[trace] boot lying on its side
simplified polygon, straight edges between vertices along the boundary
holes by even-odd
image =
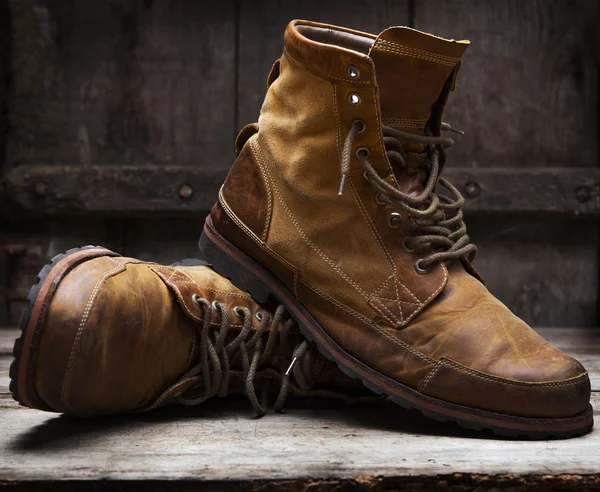
[[[324,358],[299,333],[296,325],[281,307],[263,308],[200,260],[189,260],[169,267],[124,257],[101,247],[86,246],[57,256],[39,273],[39,283],[32,287],[29,297],[30,304],[21,321],[22,336],[15,343],[10,386],[13,397],[21,404],[29,407],[79,416],[109,415],[143,411],[174,403],[194,406],[214,396],[224,396],[229,392],[246,394],[259,415],[266,412],[266,396],[274,391],[278,392],[275,408],[280,409],[288,392],[304,396],[323,396],[349,401],[371,398],[360,382],[350,379]]]

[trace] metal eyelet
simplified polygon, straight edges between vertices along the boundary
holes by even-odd
[[[348,76],[352,79],[358,79],[360,76],[360,72],[356,66],[350,65],[347,68],[347,72]]]
[[[361,101],[361,99],[358,93],[353,92],[348,94],[348,99],[349,103],[353,106],[357,106],[360,105]]]
[[[220,306],[218,302],[215,300],[214,300],[211,305],[214,310],[218,311],[220,310]]]
[[[387,205],[388,203],[387,201],[383,199],[383,194],[378,192],[378,193],[375,194],[375,200],[377,204],[383,206],[383,205]]]
[[[422,267],[421,265],[422,259],[420,259],[415,262],[414,267],[416,272],[421,275],[424,275],[428,273],[428,271],[427,269]]]
[[[353,121],[353,127],[354,125],[358,126],[357,133],[363,133],[366,129],[366,125],[364,121],[360,119],[357,119]]]
[[[398,228],[400,225],[402,221],[402,217],[400,213],[396,212],[391,212],[388,218],[388,223],[389,227],[394,228]]]
[[[264,314],[261,312],[257,312],[255,313],[255,317],[258,321],[262,321],[264,318]]]
[[[356,148],[355,153],[356,156],[359,160],[364,159],[368,159],[370,156],[370,150],[366,147],[363,146]]]
[[[404,238],[402,245],[402,247],[405,252],[410,253],[414,252],[414,249],[413,249],[408,246],[408,242],[409,238]]]
[[[193,294],[192,297],[193,303],[194,301],[197,305],[199,303],[201,299],[199,295],[197,294]]]
[[[235,316],[241,319],[243,319],[245,314],[244,313],[243,309],[239,306],[235,306],[233,309],[233,312]]]

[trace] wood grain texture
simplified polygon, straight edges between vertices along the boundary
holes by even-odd
[[[482,273],[491,292],[519,316],[534,326],[595,326],[598,322],[597,302],[600,295],[600,267],[598,254],[600,247],[597,221],[591,221],[543,216],[520,217],[514,214],[470,214],[466,220],[469,235],[479,252],[474,264]]]
[[[191,1],[119,0],[88,2],[52,0],[19,0],[11,2],[11,15],[14,32],[9,154],[10,164],[73,164],[84,166],[117,162],[123,165],[169,164],[194,165],[206,162],[212,167],[227,168],[233,156],[234,120],[234,2],[212,3]]]
[[[228,171],[219,167],[178,165],[160,166],[58,166],[22,165],[11,170],[5,177],[5,189],[10,200],[12,213],[69,216],[89,213],[130,215],[150,212],[188,213],[210,209],[217,198],[218,192]],[[581,216],[600,216],[600,168],[525,168],[512,170],[503,168],[461,168],[450,166],[443,174],[466,196],[465,210],[477,212],[543,212]]]
[[[283,49],[283,34],[288,23],[294,19],[303,19],[343,26],[363,31],[377,33],[391,25],[407,25],[409,21],[409,0],[379,0],[375,2],[367,0],[348,0],[342,3],[325,0],[279,0],[275,2],[267,1],[242,0],[240,9],[239,38],[238,126],[240,128],[246,124],[257,121],[266,90],[267,76],[275,60],[280,57]]]
[[[458,145],[450,150],[451,164],[462,167],[597,166],[598,85],[597,46],[598,2],[585,0],[493,0],[448,0],[434,3],[424,0],[414,0],[414,27],[438,35],[458,39],[469,39],[472,44],[464,55],[456,92],[452,94],[445,117],[448,122],[467,132]]]
[[[19,407],[7,393],[5,379],[0,382],[0,454],[0,480],[15,482],[39,480],[185,480],[219,482],[241,481],[246,484],[262,480],[352,480],[364,490],[378,484],[378,480],[402,477],[452,479],[453,473],[496,475],[503,474],[506,480],[523,475],[556,480],[560,474],[596,475],[600,473],[600,433],[598,429],[581,438],[559,441],[513,441],[494,438],[490,435],[464,431],[453,425],[440,424],[386,402],[368,405],[342,406],[317,401],[301,404],[290,404],[284,414],[271,414],[262,419],[253,419],[251,407],[243,397],[214,400],[195,408],[169,408],[146,414],[105,419],[78,420]],[[539,329],[542,335],[577,358],[600,357],[600,330],[568,328],[564,329]],[[592,373],[594,407],[600,407],[600,367],[588,367]],[[11,345],[16,330],[0,330],[0,351]],[[11,357],[0,354],[0,372],[5,375]],[[584,477],[572,478],[574,484],[583,484]],[[321,490],[315,484],[310,490]]]

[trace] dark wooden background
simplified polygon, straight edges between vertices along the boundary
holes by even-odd
[[[0,324],[16,324],[35,274],[48,257],[74,246],[91,243],[105,245],[127,255],[167,262],[196,255],[196,243],[204,217],[233,158],[233,140],[240,127],[257,119],[269,69],[282,50],[282,34],[288,21],[297,17],[327,22],[376,33],[390,25],[408,25],[443,36],[472,40],[444,120],[467,132],[451,150],[448,177],[465,193],[469,232],[481,251],[476,264],[486,277],[491,290],[520,315],[535,325],[595,326],[599,320],[600,170],[598,166],[598,4],[596,0],[347,0],[343,2],[320,0],[241,1],[163,0],[0,0]]]

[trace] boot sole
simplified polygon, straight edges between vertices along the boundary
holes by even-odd
[[[19,326],[21,333],[20,337],[15,341],[13,352],[14,359],[11,364],[9,373],[10,379],[9,389],[14,399],[22,405],[27,407],[51,410],[36,394],[33,382],[33,371],[37,354],[36,349],[43,332],[44,321],[49,306],[60,283],[67,274],[77,266],[91,259],[102,256],[121,256],[103,247],[90,245],[79,248],[74,248],[56,256],[38,272],[38,282],[31,287],[28,296],[28,305],[22,315]]]
[[[479,431],[488,429],[501,437],[539,439],[561,439],[575,437],[588,433],[593,428],[593,410],[590,404],[586,411],[576,416],[568,418],[528,418],[495,413],[454,404],[425,395],[382,374],[350,355],[333,340],[279,279],[226,239],[215,229],[209,216],[206,221],[199,243],[200,249],[205,259],[212,264],[215,271],[231,280],[238,288],[248,291],[257,302],[266,302],[271,296],[286,307],[298,322],[300,330],[307,339],[313,341],[324,356],[336,363],[343,372],[349,376],[360,380],[369,389],[379,395],[386,395],[394,402],[405,408],[418,410],[428,417],[443,422],[452,421],[467,429]]]

